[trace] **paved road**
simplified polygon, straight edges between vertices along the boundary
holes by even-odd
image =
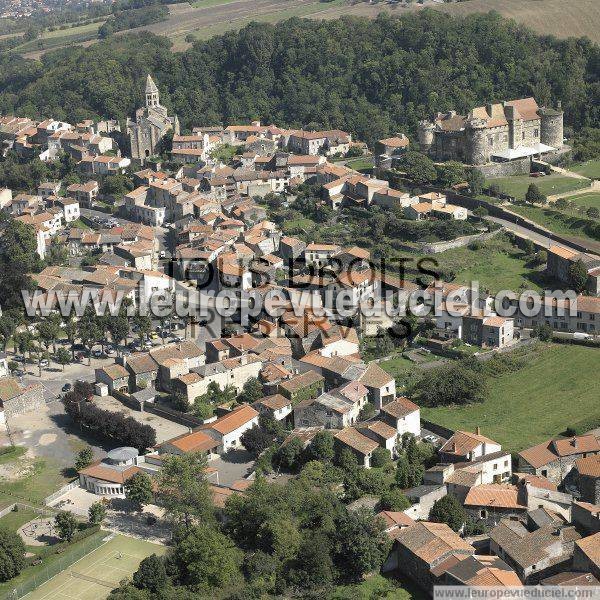
[[[555,241],[548,237],[535,232],[528,228],[526,222],[523,218],[517,223],[497,217],[488,216],[486,219],[502,225],[506,229],[514,233],[531,240],[532,241],[547,248],[551,245],[554,245],[571,250],[575,252],[580,252],[580,250],[566,244]]]

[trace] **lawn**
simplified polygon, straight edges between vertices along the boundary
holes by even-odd
[[[383,600],[408,600],[413,599],[418,600],[425,599],[427,596],[416,586],[409,582],[397,581],[393,579],[389,579],[377,574],[365,580],[360,584],[341,586],[336,587],[329,597],[332,600],[369,600],[377,598]]]
[[[23,53],[56,48],[97,38],[99,28],[102,26],[103,22],[96,22],[64,29],[58,29],[54,31],[44,31],[39,38],[25,42],[12,50]]]
[[[492,294],[502,290],[517,290],[524,284],[529,289],[539,289],[543,286],[540,272],[526,263],[524,252],[512,244],[502,233],[497,236],[484,243],[482,247],[464,247],[450,250],[431,256],[445,273],[452,271],[455,275],[453,283],[466,284],[477,281],[481,290],[489,289]]]
[[[583,206],[587,208],[594,207],[600,209],[600,192],[591,192],[589,193],[579,194],[571,196],[565,198],[565,200],[572,201],[577,204]]]
[[[590,186],[590,181],[554,174],[547,176],[538,178],[534,178],[524,175],[496,178],[487,180],[487,185],[495,184],[499,187],[501,191],[518,199],[524,200],[529,185],[534,183],[544,195],[553,195],[566,192],[579,190]]]
[[[489,380],[489,398],[484,403],[461,407],[422,408],[422,417],[452,429],[473,430],[480,425],[484,434],[501,443],[506,450],[517,451],[561,434],[568,427],[591,418],[600,418],[600,380],[597,375],[599,356],[597,349],[578,346],[560,345],[550,345],[532,353],[527,365],[518,371],[504,374]]]
[[[358,157],[360,158],[353,159],[346,162],[346,166],[357,171],[362,172],[370,173],[374,166],[374,162],[372,157]]]
[[[600,179],[600,159],[595,160],[591,160],[576,164],[568,168],[571,170],[591,179]]]
[[[510,210],[519,214],[529,219],[555,233],[570,236],[577,237],[597,242],[598,240],[588,235],[584,229],[589,219],[586,215],[580,216],[559,211],[550,207],[546,208],[537,206],[525,205],[511,205]]]
[[[27,600],[71,600],[75,598],[82,600],[101,600],[108,597],[112,588],[117,587],[121,580],[131,576],[137,569],[142,559],[154,553],[160,555],[166,552],[165,547],[137,539],[116,535],[116,536],[76,562],[28,595]]]
[[[16,501],[20,500],[40,504],[45,498],[70,481],[52,460],[44,459],[38,459],[32,460],[21,457],[25,471],[24,477],[14,480],[0,480],[0,501]]]

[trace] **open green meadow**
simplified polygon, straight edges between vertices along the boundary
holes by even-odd
[[[132,575],[137,569],[141,560],[152,554],[163,555],[166,551],[165,547],[137,539],[117,535],[89,554],[85,556],[26,596],[28,600],[101,600],[107,597],[112,589],[118,586],[121,580]]]
[[[68,45],[80,43],[97,38],[98,31],[104,22],[96,22],[72,27],[65,29],[57,29],[53,31],[44,31],[39,38],[25,42],[13,49],[20,54],[31,52],[53,49]]]
[[[579,194],[571,196],[565,198],[565,200],[571,201],[579,205],[587,208],[594,207],[600,209],[600,192],[591,192],[589,193]]]
[[[591,179],[600,179],[600,158],[595,160],[590,160],[580,163],[574,165],[568,168],[573,171]]]
[[[553,174],[544,177],[534,178],[527,175],[521,175],[517,176],[496,178],[487,180],[487,185],[496,185],[504,193],[519,199],[524,200],[529,185],[533,183],[539,188],[542,193],[548,196],[586,188],[590,186],[590,181],[572,177],[568,177],[557,174]]]
[[[542,347],[529,355],[526,366],[515,372],[510,372],[489,380],[489,398],[484,403],[458,407],[421,408],[422,417],[450,428],[473,431],[478,425],[484,434],[501,443],[506,450],[515,451],[523,449],[559,435],[569,426],[577,427],[578,423],[600,418],[600,380],[597,375],[599,357],[597,349],[571,345],[551,345]]]

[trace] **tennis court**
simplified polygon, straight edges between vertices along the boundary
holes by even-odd
[[[105,599],[113,588],[117,587],[120,581],[135,572],[142,559],[154,553],[159,555],[167,552],[165,547],[140,540],[119,535],[115,535],[110,540],[63,571],[29,594],[24,597],[28,600],[100,600]]]

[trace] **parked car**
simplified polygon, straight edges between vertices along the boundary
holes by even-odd
[[[84,353],[80,352],[75,355],[77,361],[82,363],[85,357]]]
[[[25,362],[25,357],[22,355],[15,355],[13,359],[14,361],[19,362]]]
[[[102,356],[102,351],[100,350],[93,350],[92,353],[93,357],[97,358],[101,358]]]
[[[46,359],[42,359],[41,361],[40,359],[39,365],[44,368],[49,366],[49,361]]]
[[[64,392],[69,392],[72,388],[72,384],[67,382],[63,385],[62,390]]]

